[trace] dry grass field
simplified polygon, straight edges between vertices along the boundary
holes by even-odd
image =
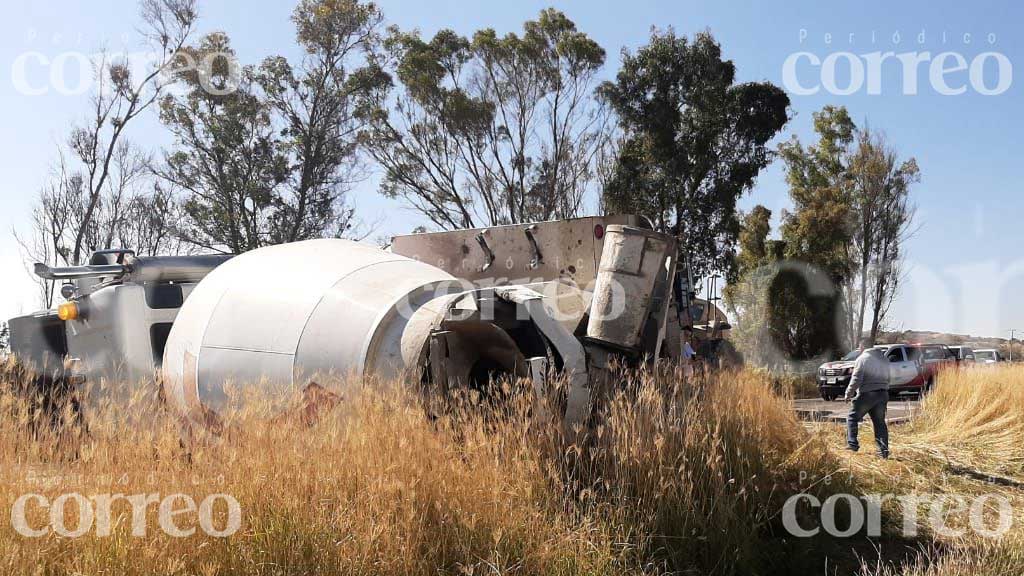
[[[832,424],[809,428],[795,419],[786,398],[768,376],[750,370],[683,384],[677,374],[632,373],[606,405],[605,416],[584,443],[565,446],[552,423],[538,422],[520,401],[498,413],[469,410],[431,419],[415,397],[388,383],[356,382],[325,384],[344,395],[342,405],[312,426],[280,417],[291,401],[246,397],[225,417],[226,433],[183,441],[178,425],[164,414],[132,418],[133,408],[107,406],[89,411],[87,432],[53,431],[18,393],[12,364],[6,366],[0,396],[0,574],[379,574],[383,575],[586,574],[1015,574],[1024,573],[1024,516],[1000,540],[969,535],[951,539],[926,528],[909,540],[891,528],[902,522],[890,505],[885,508],[886,532],[881,538],[793,538],[784,530],[779,514],[787,498],[802,491],[816,495],[954,491],[965,495],[1002,493],[1021,509],[1024,473],[1024,370],[1010,368],[948,374],[927,401],[922,417],[893,431],[893,460],[881,461],[868,451],[844,453],[842,429]],[[6,517],[23,494],[39,494],[51,501],[68,492],[90,497],[108,494],[186,494],[197,502],[212,494],[230,494],[241,506],[241,529],[228,537],[168,535],[160,528],[156,503],[138,520],[125,500],[111,504],[111,534],[23,536]],[[53,524],[44,508],[30,505],[26,519],[33,529]],[[78,507],[68,506],[64,525],[78,527]],[[176,527],[198,528],[193,514],[179,515]],[[214,507],[214,525],[225,526],[227,507]],[[134,519],[147,533],[133,536]],[[950,512],[950,526],[963,519]]]

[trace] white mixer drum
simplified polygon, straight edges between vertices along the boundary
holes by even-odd
[[[198,284],[180,310],[167,341],[162,368],[165,397],[171,407],[184,416],[202,407],[216,411],[226,404],[225,385],[230,382],[240,386],[298,386],[317,374],[394,376],[419,362],[431,327],[439,322],[449,295],[466,290],[451,275],[435,267],[370,246],[339,239],[320,239],[260,248],[231,259],[215,269]]]

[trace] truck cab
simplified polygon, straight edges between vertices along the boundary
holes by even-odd
[[[66,267],[35,266],[35,273],[43,279],[62,283],[60,292],[65,301],[54,308],[11,319],[11,351],[43,382],[69,381],[76,384],[86,381],[129,383],[133,385],[152,378],[161,361],[169,332],[180,308],[198,282],[231,256],[217,255],[136,257],[132,250],[116,249],[94,252],[87,265]]]

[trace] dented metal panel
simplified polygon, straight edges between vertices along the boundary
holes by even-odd
[[[613,225],[607,228],[605,246],[592,302],[587,329],[587,337],[628,351],[637,350],[650,321],[656,322],[655,333],[661,330],[663,319],[652,319],[651,314],[659,278],[666,274],[666,264],[673,248],[671,238],[663,234],[626,226]]]
[[[640,219],[635,216],[608,216],[462,230],[395,236],[392,242],[391,251],[442,269],[456,277],[485,286],[532,283],[556,280],[575,284],[584,289],[592,289],[604,243],[604,229],[612,224],[640,225]]]

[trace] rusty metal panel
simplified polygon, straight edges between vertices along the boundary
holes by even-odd
[[[640,220],[634,216],[610,216],[606,217],[589,217],[566,220],[397,236],[392,241],[392,252],[418,260],[442,269],[456,277],[468,280],[483,286],[497,286],[511,284],[525,284],[557,280],[575,284],[585,289],[592,289],[604,241],[603,230],[613,224],[637,224]]]

